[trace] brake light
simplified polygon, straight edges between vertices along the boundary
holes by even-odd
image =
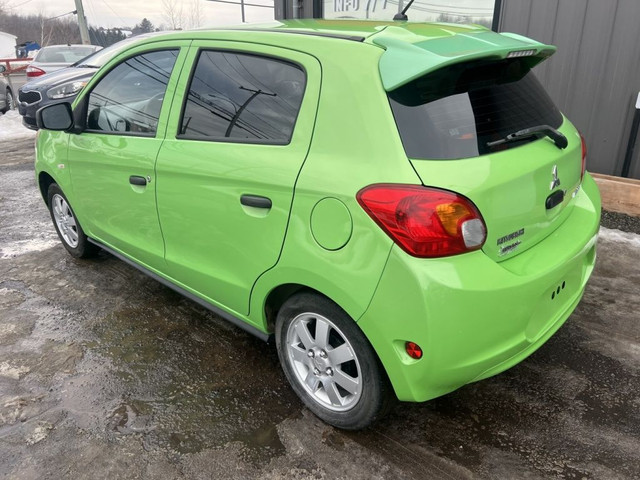
[[[412,256],[421,257],[440,257],[454,255],[480,249],[486,240],[486,226],[479,211],[471,201],[453,192],[423,186],[392,184],[376,184],[364,188],[356,194],[358,202],[374,221],[404,250]]]
[[[586,143],[584,137],[580,134],[581,140],[581,149],[582,153],[581,168],[581,173],[580,182],[582,183],[586,170],[586,164],[587,148]]]
[[[32,66],[28,66],[26,70],[26,74],[28,78],[32,78],[40,76],[45,74],[46,72],[41,69]]]

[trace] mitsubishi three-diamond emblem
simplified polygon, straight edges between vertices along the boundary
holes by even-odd
[[[552,171],[552,181],[550,184],[550,190],[554,190],[555,188],[560,186],[561,184],[560,180],[558,176],[557,165],[554,165]]]

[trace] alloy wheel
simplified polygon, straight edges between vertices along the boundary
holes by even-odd
[[[78,229],[76,221],[72,211],[65,198],[58,194],[52,196],[52,208],[53,216],[61,236],[68,245],[73,248],[77,247],[79,242]]]
[[[361,368],[354,349],[345,335],[333,322],[321,315],[310,313],[303,313],[292,319],[287,332],[287,356],[297,380],[306,390],[314,401],[323,407],[333,411],[345,411],[351,409],[358,403],[363,391]]]

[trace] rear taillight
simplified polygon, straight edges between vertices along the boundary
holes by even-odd
[[[479,211],[471,201],[455,193],[433,188],[410,185],[388,184],[377,184],[363,188],[357,195],[358,202],[371,217],[401,248],[411,255],[418,257],[440,257],[454,255],[480,249],[486,240],[486,226]]]
[[[586,143],[584,137],[580,134],[581,140],[581,149],[582,153],[581,166],[581,174],[580,181],[582,182],[584,175],[586,171],[586,164],[587,148]]]
[[[41,69],[32,66],[28,66],[26,70],[26,74],[28,78],[31,78],[40,76],[45,74],[46,72]]]

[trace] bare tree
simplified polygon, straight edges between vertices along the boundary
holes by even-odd
[[[177,30],[181,29],[185,26],[185,22],[183,4],[182,0],[162,0],[163,13],[163,17],[167,24],[170,29]]]
[[[47,17],[46,19],[41,12],[39,16],[40,24],[40,45],[43,46],[49,45],[50,43],[53,32],[53,28],[54,24],[47,22]]]
[[[189,7],[188,18],[188,28],[196,28],[201,27],[203,22],[204,16],[204,11],[201,2],[204,0],[191,0],[191,3]]]
[[[202,0],[190,0],[188,4],[185,4],[185,0],[162,0],[163,18],[168,29],[196,28],[202,26],[205,14],[202,4]],[[161,25],[161,29],[163,29],[165,25]]]
[[[13,13],[0,12],[0,31],[15,35],[18,44],[30,41],[38,42],[42,46],[54,44],[76,43],[80,43],[80,38],[78,25],[76,21],[73,17],[60,18],[49,18],[49,15],[40,14],[38,15],[28,15],[24,16]]]

